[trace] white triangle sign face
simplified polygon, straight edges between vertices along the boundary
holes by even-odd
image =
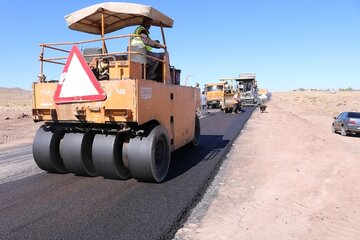
[[[76,102],[97,101],[106,100],[106,95],[95,76],[86,62],[80,51],[77,46],[73,46],[71,50],[68,58],[62,73],[54,96],[54,100],[56,104]]]

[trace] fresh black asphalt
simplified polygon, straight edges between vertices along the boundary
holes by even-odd
[[[234,115],[221,112],[214,112],[201,120],[201,136],[199,146],[195,148],[186,146],[173,153],[170,169],[167,179],[162,184],[143,183],[130,179],[125,181],[109,180],[100,177],[92,178],[75,176],[71,174],[62,175],[43,173],[19,180],[0,185],[0,239],[127,239],[147,239],[172,239],[174,235],[186,220],[191,210],[201,198],[217,172],[221,163],[246,122],[256,107],[245,107],[242,113]]]

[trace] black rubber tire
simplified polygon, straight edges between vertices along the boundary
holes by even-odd
[[[334,126],[332,126],[331,132],[334,133],[336,133],[336,130]]]
[[[96,134],[93,142],[92,153],[92,158],[95,170],[97,173],[105,178],[112,179],[127,179],[130,177],[129,170],[125,168],[124,163],[122,157],[122,151],[125,135],[123,134],[114,135]]]
[[[64,165],[59,153],[59,145],[64,133],[58,132],[45,131],[43,127],[40,127],[37,131],[35,135],[32,147],[33,157],[35,161],[39,168],[46,171],[54,173],[59,173],[63,174],[68,172]]]
[[[60,143],[60,155],[63,160],[65,167],[72,173],[76,175],[85,176],[96,176],[98,175],[95,170],[93,166],[91,155],[92,144],[93,142],[94,134],[90,133],[66,133]]]
[[[342,136],[346,136],[347,134],[347,133],[344,128],[345,127],[341,127],[341,134]]]
[[[200,125],[200,121],[198,117],[196,115],[195,117],[195,123],[194,138],[191,143],[193,147],[194,146],[195,147],[199,145],[200,135],[201,128]]]
[[[159,125],[145,130],[145,136],[138,136],[129,139],[129,144],[124,144],[123,151],[123,159],[127,160],[130,173],[132,177],[140,181],[149,182],[160,182],[164,180],[167,174],[170,164],[171,152],[169,138],[166,130],[163,126]]]

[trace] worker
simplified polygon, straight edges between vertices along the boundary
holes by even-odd
[[[151,26],[148,22],[149,21],[145,21],[142,25],[139,26],[135,29],[134,34],[139,35],[141,36],[136,37],[131,37],[131,51],[133,51],[140,52],[149,56],[153,57],[155,58],[151,58],[147,57],[146,62],[140,62],[142,63],[146,63],[150,65],[150,69],[148,70],[147,77],[149,79],[156,79],[156,76],[157,77],[155,72],[159,63],[159,59],[163,60],[164,56],[164,53],[152,52],[152,47],[157,48],[164,48],[166,47],[158,42],[160,41],[155,41],[150,38],[150,34],[149,30]],[[156,58],[158,59],[153,59]]]
[[[231,91],[230,85],[229,85],[227,81],[225,81],[224,84],[224,90],[226,93],[230,93]]]
[[[207,106],[207,97],[204,90],[203,92],[202,90],[201,97],[201,115],[204,116],[208,113],[206,108]]]
[[[241,103],[240,92],[241,91],[237,90],[234,95],[233,98],[233,107],[232,114],[235,114],[239,112],[241,108]]]

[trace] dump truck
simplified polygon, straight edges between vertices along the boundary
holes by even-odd
[[[244,73],[240,74],[238,78],[237,78],[239,83],[239,87],[241,91],[243,105],[253,106],[258,104],[258,90],[256,78],[256,74],[254,73]]]
[[[207,99],[207,108],[218,108],[220,107],[220,103],[223,98],[224,94],[224,83],[220,82],[218,83],[211,83],[205,84],[205,91]]]
[[[37,80],[32,85],[32,114],[34,122],[43,122],[35,135],[33,143],[33,157],[39,168],[48,172],[61,174],[68,173],[83,176],[100,176],[111,179],[123,179],[134,178],[141,181],[158,183],[164,181],[168,173],[172,152],[188,144],[195,146],[199,145],[200,123],[196,113],[200,93],[198,88],[180,85],[180,70],[170,65],[168,49],[165,39],[164,28],[171,28],[174,20],[152,7],[138,4],[115,2],[108,2],[90,6],[64,16],[69,28],[76,31],[97,35],[97,37],[81,41],[40,44],[40,72]],[[156,72],[157,78],[149,79],[148,74],[149,64],[147,60],[152,57],[143,51],[136,51],[129,46],[132,38],[142,36],[130,33],[108,37],[105,35],[121,29],[125,30],[144,23],[146,21],[161,31],[162,40],[157,43],[164,57],[156,59],[159,63]],[[49,72],[58,71],[59,78],[47,80],[47,66]]]

